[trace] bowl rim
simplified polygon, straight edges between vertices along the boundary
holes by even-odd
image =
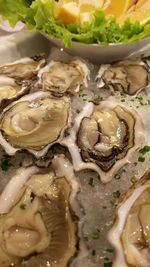
[[[43,35],[49,40],[55,43],[55,42],[59,43],[59,45],[63,48],[68,49],[66,48],[70,49],[76,46],[83,46],[90,47],[88,46],[98,47],[102,47],[104,48],[109,47],[113,47],[117,46],[128,45],[126,46],[131,45],[138,44],[143,42],[144,43],[148,41],[150,42],[150,36],[144,38],[136,41],[124,43],[116,43],[102,44],[98,43],[90,44],[80,42],[72,41],[72,45],[70,47],[66,47],[63,44],[61,40],[56,37],[48,37],[50,36],[42,31],[38,31]]]

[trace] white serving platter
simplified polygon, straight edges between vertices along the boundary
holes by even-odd
[[[81,192],[79,196],[79,199],[85,212],[85,224],[83,230],[84,236],[89,248],[89,253],[85,258],[74,267],[104,267],[105,258],[109,258],[110,262],[113,255],[109,253],[108,249],[111,249],[106,237],[114,216],[115,207],[112,203],[113,199],[113,192],[119,190],[121,194],[126,191],[131,184],[131,178],[134,177],[137,179],[143,175],[145,169],[149,167],[149,161],[148,154],[144,163],[138,162],[138,151],[134,156],[130,165],[125,166],[111,182],[106,185],[102,184],[98,178],[97,174],[88,170],[77,174],[78,180],[81,186]],[[49,40],[39,33],[32,33],[24,30],[16,34],[11,34],[10,36],[0,37],[0,64],[11,62],[20,58],[24,57],[37,55],[41,53],[45,53],[49,59],[65,60],[68,55],[65,55],[59,43],[59,49],[55,49],[53,45]],[[64,49],[74,56],[82,56],[89,60],[95,61],[97,63],[115,61],[113,60],[121,59],[127,55],[127,53],[123,50],[127,49],[123,46],[118,45],[106,47],[94,46],[81,45],[75,44],[71,50]],[[128,48],[128,54],[132,54],[136,56],[141,54],[150,55],[150,38],[140,41],[140,44],[136,43],[130,44],[131,45],[130,49]],[[21,153],[13,157],[12,161],[13,167],[6,173],[2,172],[0,167],[0,193],[18,164],[17,163],[26,155]],[[150,130],[150,116],[146,116],[150,111],[149,106],[139,106],[138,110],[139,114],[143,114],[144,122],[148,133]],[[131,105],[134,109],[138,103],[139,105],[139,99],[134,104],[129,97],[127,99],[127,105]],[[140,96],[147,99],[150,101],[149,90],[146,96],[145,92],[141,92]],[[98,239],[94,239],[93,235],[98,228],[100,232]],[[3,156],[3,153],[0,147],[0,163]],[[90,185],[89,177],[93,179],[93,186]],[[89,86],[92,88],[96,85],[94,83]],[[52,41],[56,44],[56,39]],[[150,145],[150,137],[149,141],[148,145]],[[137,166],[133,165],[137,162]],[[97,66],[94,68],[98,69]]]

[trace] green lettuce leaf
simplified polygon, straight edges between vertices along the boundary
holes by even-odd
[[[9,20],[10,24],[13,26],[20,20],[24,20],[27,14],[30,9],[30,5],[31,3],[27,0],[19,0],[15,1],[11,0],[0,0],[0,13],[3,17],[4,19]]]
[[[136,41],[150,36],[150,23],[145,24],[147,25],[142,26],[139,22],[131,23],[129,19],[126,20],[122,26],[118,25],[115,18],[112,16],[107,18],[102,11],[98,10],[95,12],[93,21],[82,25],[76,24],[65,26],[63,22],[55,19],[53,15],[54,13],[55,0],[34,0],[36,1],[28,0],[0,0],[0,14],[4,17],[2,18],[8,19],[11,25],[15,25],[17,21],[21,20],[25,22],[28,28],[32,30],[39,30],[47,35],[51,38],[55,37],[61,40],[65,46],[71,46],[73,41],[89,44],[97,43],[106,45],[110,43],[124,43]]]

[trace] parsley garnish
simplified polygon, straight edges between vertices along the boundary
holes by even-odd
[[[96,255],[96,251],[94,250],[92,250],[92,256],[95,256]]]
[[[100,237],[100,230],[98,228],[96,231],[92,233],[92,236],[91,236],[93,240],[98,240]]]
[[[140,162],[144,162],[145,160],[145,158],[141,156],[138,158],[139,163]]]
[[[20,205],[20,209],[25,210],[27,207],[28,206],[24,203],[21,203]]]
[[[114,192],[113,193],[113,197],[115,198],[119,198],[121,194],[119,190],[118,190]]]
[[[8,155],[4,155],[2,159],[1,160],[1,169],[4,171],[8,171],[8,170],[12,165],[11,161],[11,157]]]
[[[104,265],[104,267],[112,267],[112,262],[105,262]]]
[[[91,187],[94,187],[94,180],[91,176],[88,183]]]
[[[143,148],[139,150],[139,153],[143,155],[144,155],[149,152],[150,152],[150,146],[144,146]]]
[[[107,247],[106,252],[113,253],[114,253],[114,249],[112,248],[108,248]]]
[[[76,109],[76,113],[78,113],[79,115],[80,111],[79,109],[78,109]]]

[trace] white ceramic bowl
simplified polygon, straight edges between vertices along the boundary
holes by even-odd
[[[133,57],[144,55],[142,54],[150,55],[150,37],[143,39],[139,41],[125,44],[115,44],[105,45],[93,44],[91,45],[74,42],[72,47],[68,48],[65,48],[59,40],[55,38],[54,39],[50,39],[47,35],[44,34],[50,41],[60,48],[62,48],[68,53],[74,56],[78,56],[86,59],[94,63],[107,63],[123,59],[130,56],[135,56]]]

